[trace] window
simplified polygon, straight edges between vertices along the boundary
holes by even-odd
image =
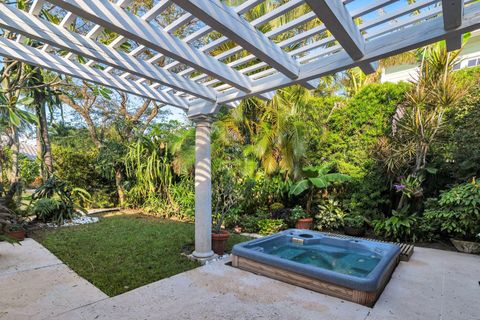
[[[468,62],[467,66],[470,67],[475,67],[477,64],[477,59],[470,59],[472,60],[468,60]]]
[[[452,70],[455,70],[453,71],[458,70],[459,70],[461,66],[461,64],[459,63],[455,63],[452,68]]]

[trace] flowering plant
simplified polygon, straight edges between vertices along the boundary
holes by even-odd
[[[423,193],[423,189],[421,186],[423,179],[421,176],[415,177],[411,175],[410,175],[406,177],[400,177],[400,183],[394,184],[393,187],[397,192],[400,192],[408,198],[410,198],[413,196],[421,196]]]

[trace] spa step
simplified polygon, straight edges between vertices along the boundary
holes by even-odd
[[[388,243],[392,243],[400,247],[401,251],[400,256],[400,260],[403,261],[409,261],[414,251],[414,245],[410,244],[402,243],[391,242],[368,238],[364,238],[349,236],[341,234],[332,233],[328,233],[329,235],[341,238],[354,238],[372,241]]]

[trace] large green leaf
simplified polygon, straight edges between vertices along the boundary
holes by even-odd
[[[18,127],[20,125],[21,121],[20,117],[16,114],[13,110],[9,109],[9,122],[15,126],[16,127]]]
[[[304,173],[306,177],[314,177],[318,176],[318,175],[320,168],[321,167],[313,166],[307,166],[309,167],[304,167],[302,170]]]
[[[309,188],[310,186],[309,180],[302,180],[294,184],[290,189],[290,194],[295,195],[299,195]]]
[[[325,180],[326,180],[330,183],[343,182],[348,181],[352,178],[349,176],[344,174],[338,173],[330,173],[323,176]]]
[[[25,97],[17,102],[19,103],[19,104],[27,106],[33,103],[34,102],[34,98],[32,97]]]
[[[321,189],[323,188],[327,188],[330,184],[330,182],[324,177],[318,177],[314,178],[309,178],[308,180],[316,187]]]

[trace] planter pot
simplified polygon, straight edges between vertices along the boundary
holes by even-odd
[[[227,230],[221,230],[221,232],[219,233],[212,233],[212,249],[214,253],[221,256],[224,255],[225,251],[226,243],[230,235]]]
[[[480,252],[480,243],[478,242],[463,241],[463,240],[450,239],[450,240],[456,249],[460,252],[475,254],[479,254]]]
[[[309,230],[312,228],[313,222],[313,218],[303,218],[305,219],[301,219],[297,220],[295,227],[297,229],[305,229]]]
[[[365,235],[366,229],[363,227],[360,228],[356,227],[344,227],[344,232],[345,234],[350,236],[361,237]]]
[[[23,241],[25,238],[26,233],[25,230],[17,230],[15,231],[10,231],[6,234],[10,237],[19,241]]]

